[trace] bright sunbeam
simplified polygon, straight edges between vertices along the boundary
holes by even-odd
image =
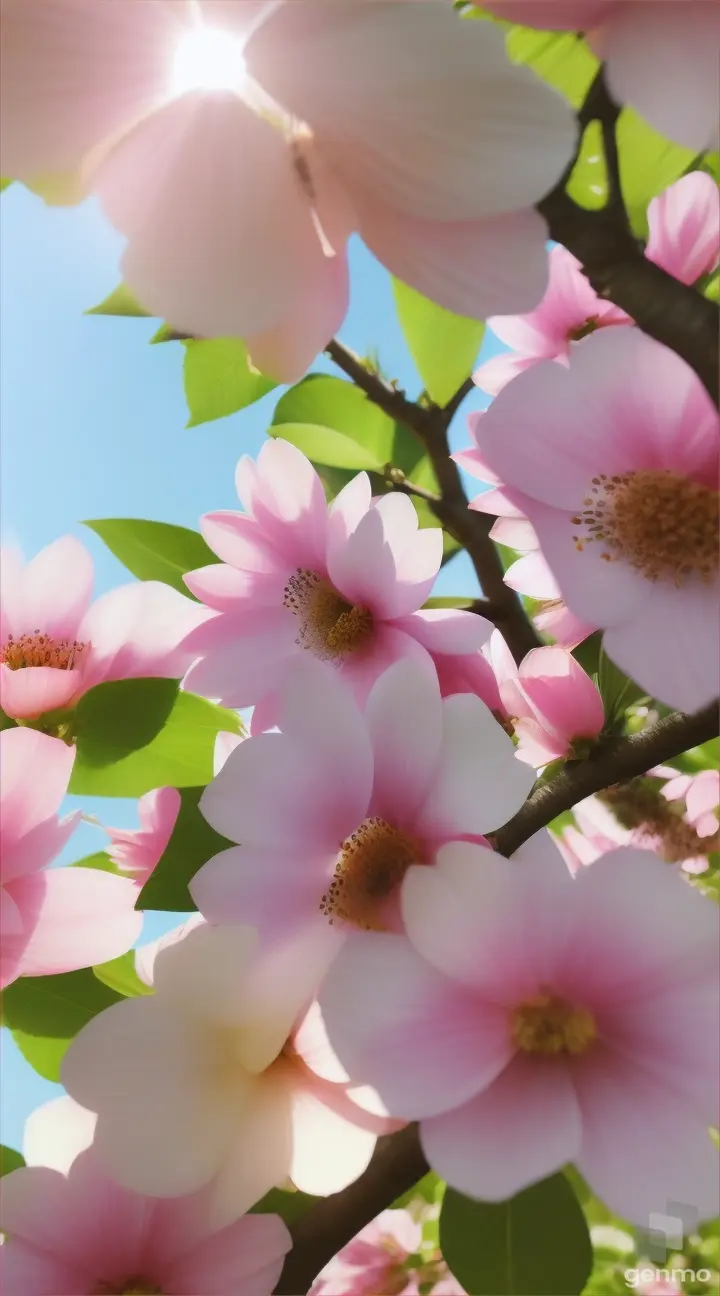
[[[172,76],[172,90],[176,96],[192,90],[225,90],[240,91],[246,79],[246,67],[242,52],[243,42],[236,36],[217,28],[202,27],[184,36],[176,51]]]

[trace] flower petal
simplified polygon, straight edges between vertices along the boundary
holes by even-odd
[[[126,953],[136,941],[142,929],[142,913],[134,911],[139,889],[131,880],[93,869],[78,868],[46,869],[42,874],[18,880],[14,888],[14,897],[22,909],[26,892],[36,892],[35,906],[30,898],[30,912],[37,906],[37,912],[31,923],[29,939],[25,938],[17,976],[46,976],[103,963]]]
[[[381,676],[369,694],[365,709],[365,718],[373,748],[374,772],[371,811],[400,828],[411,828],[415,817],[428,795],[440,757],[442,736],[442,705],[437,683],[430,670],[415,662],[407,661],[394,665]]]
[[[264,331],[250,334],[245,339],[251,362],[264,373],[282,383],[296,383],[305,375],[315,359],[324,349],[343,324],[349,305],[349,278],[347,256],[344,248],[331,257],[327,256],[319,265],[312,291],[287,317]]]

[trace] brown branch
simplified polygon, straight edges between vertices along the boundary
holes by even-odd
[[[629,315],[643,331],[681,356],[695,370],[714,401],[718,399],[720,384],[720,315],[716,306],[692,287],[684,285],[645,257],[641,243],[633,236],[622,199],[615,129],[620,110],[609,95],[601,70],[593,83],[578,118],[582,131],[592,120],[601,123],[610,187],[609,201],[601,211],[587,211],[576,204],[565,190],[575,165],[576,157],[554,190],[537,205],[548,224],[550,235],[577,257],[590,284],[601,298],[611,301]]]
[[[673,758],[682,752],[712,739],[718,732],[719,703],[715,702],[702,711],[692,715],[674,713],[630,737],[611,739],[602,742],[585,761],[569,764],[550,782],[534,791],[519,812],[493,836],[494,848],[508,857],[536,832],[583,799],[609,786],[644,774],[651,768]]]
[[[427,407],[409,401],[403,392],[388,383],[335,338],[327,345],[326,352],[334,361],[370,399],[390,416],[410,428],[426,448],[439,484],[440,496],[435,496],[409,483],[399,473],[386,472],[387,479],[394,488],[425,499],[442,525],[468,552],[484,595],[494,609],[492,619],[501,631],[517,662],[541,642],[517,594],[505,584],[503,567],[497,550],[489,535],[494,518],[470,510],[458,467],[450,455],[448,427],[454,413],[473,385],[469,377],[445,408],[431,405]]]

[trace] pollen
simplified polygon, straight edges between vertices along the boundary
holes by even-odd
[[[512,1036],[518,1048],[526,1052],[553,1055],[567,1054],[576,1055],[584,1052],[596,1037],[596,1025],[593,1015],[586,1009],[574,1006],[562,998],[551,993],[542,992],[516,1007],[511,1016]]]
[[[320,910],[332,923],[339,919],[365,930],[387,930],[385,918],[387,902],[400,885],[410,864],[423,862],[421,847],[379,816],[366,819],[343,844],[331,883],[320,902]]]
[[[602,474],[594,479],[590,494],[583,501],[584,506],[572,520],[573,526],[582,526],[584,534],[572,534],[578,550],[592,540],[602,546],[601,558],[609,562],[622,559],[651,581],[672,581],[679,589],[692,578],[708,583],[718,571],[719,492],[714,489],[668,470],[641,470],[612,476]]]
[[[9,634],[6,642],[0,649],[0,663],[7,665],[9,669],[14,670],[32,667],[49,667],[60,670],[69,670],[79,665],[80,658],[87,648],[87,644],[67,639],[58,640],[37,630],[31,634],[24,634],[16,638]]]
[[[373,634],[373,618],[368,609],[350,604],[328,582],[312,571],[298,568],[285,587],[283,603],[295,616],[299,624],[297,644],[311,651],[322,660],[338,661],[366,646]]]

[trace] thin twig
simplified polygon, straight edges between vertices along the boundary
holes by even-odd
[[[468,552],[484,595],[493,607],[493,621],[501,631],[516,661],[521,661],[524,656],[541,642],[516,593],[505,584],[503,567],[497,550],[489,535],[494,518],[468,509],[468,500],[457,465],[450,455],[448,428],[452,415],[472,386],[472,380],[468,378],[446,407],[423,406],[408,400],[404,393],[388,383],[365,365],[360,358],[334,338],[325,351],[343,371],[389,416],[410,428],[426,448],[438,482],[440,494],[435,496],[402,480],[399,473],[393,482],[389,467],[385,476],[393,487],[425,499],[444,528]]]

